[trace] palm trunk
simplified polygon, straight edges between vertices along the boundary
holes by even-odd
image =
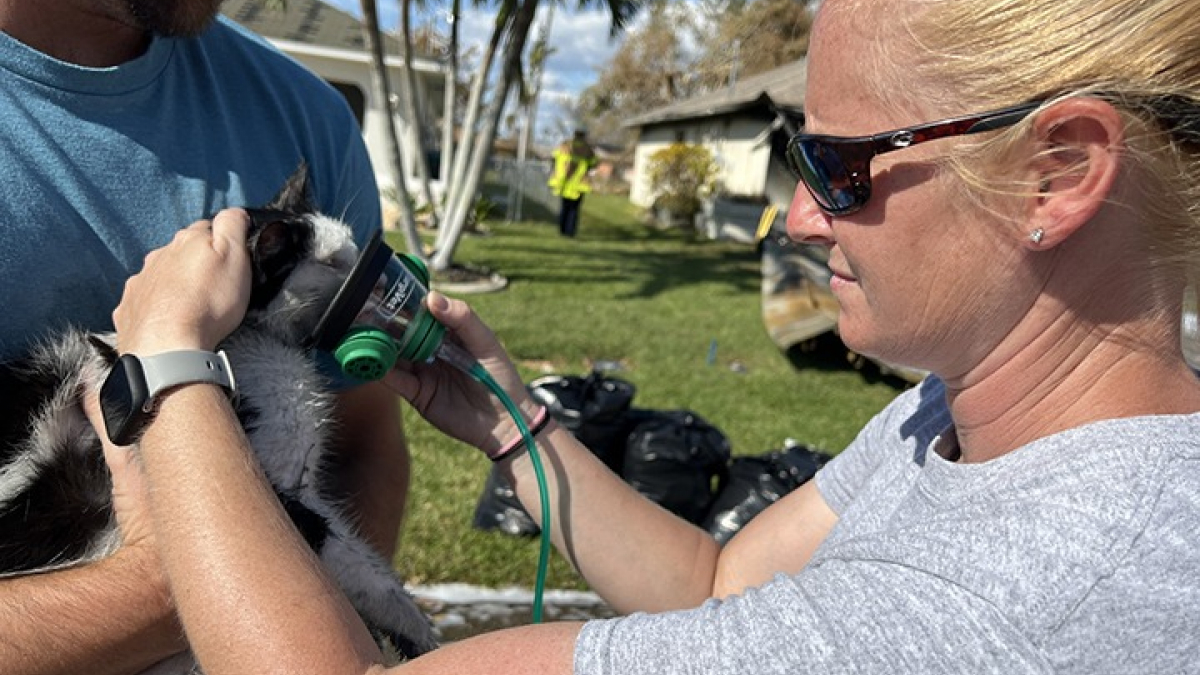
[[[466,223],[466,215],[482,180],[497,127],[510,91],[519,78],[522,56],[531,26],[535,17],[538,0],[526,0],[519,7],[514,18],[505,54],[500,85],[496,88],[497,96],[490,110],[490,115],[474,145],[469,170],[460,189],[457,207],[450,215],[439,234],[439,245],[431,260],[431,266],[435,271],[448,269]]]
[[[485,170],[498,124],[510,91],[519,78],[522,56],[536,12],[539,0],[528,0],[518,5],[518,0],[502,0],[500,12],[480,70],[473,84],[460,141],[454,153],[453,169],[450,175],[443,222],[438,234],[430,265],[435,272],[447,269],[463,232]],[[477,130],[487,76],[493,62],[501,40],[507,33],[508,39],[501,79],[484,124]],[[616,34],[638,10],[643,0],[599,0],[609,8],[612,18],[612,34]],[[580,7],[589,4],[588,0],[582,0]]]
[[[462,225],[455,226],[465,214],[463,203],[470,204],[472,194],[465,191],[467,171],[476,135],[476,127],[483,102],[483,94],[486,87],[487,78],[508,22],[507,16],[503,12],[497,18],[497,23],[494,30],[473,83],[458,148],[455,153],[454,162],[447,193],[443,224],[439,230],[434,249],[439,250],[450,245],[451,239],[461,235]],[[448,263],[443,267],[434,269],[445,269]]]
[[[454,158],[454,123],[456,116],[457,88],[459,65],[458,57],[459,41],[459,22],[461,10],[461,0],[452,0],[448,63],[450,75],[444,94],[443,119],[443,134],[439,168],[440,177],[443,183],[443,199],[449,194],[450,177]]]
[[[386,67],[382,38],[379,28],[376,0],[360,0],[364,21],[364,37],[372,59],[372,78],[376,97],[383,107],[389,143],[389,153],[397,196],[398,207],[400,211],[401,229],[408,251],[424,260],[425,256],[417,231],[410,198],[406,183],[400,139],[397,131],[391,104],[391,89]]]
[[[410,137],[413,141],[412,146],[415,150],[415,166],[422,193],[430,210],[431,225],[436,228],[440,219],[438,203],[433,199],[423,133],[425,127],[420,111],[426,109],[420,104],[421,94],[417,83],[412,56],[413,48],[410,19],[411,0],[402,0],[401,7],[402,34],[404,41],[404,71],[409,96],[403,97],[406,117],[409,121]]]

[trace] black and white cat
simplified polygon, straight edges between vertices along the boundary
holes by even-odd
[[[348,226],[314,211],[309,203],[306,168],[302,165],[273,202],[263,209],[249,209],[253,223],[248,239],[253,269],[251,302],[243,323],[223,344],[239,386],[237,413],[252,447],[289,515],[369,627],[407,657],[415,657],[437,647],[431,622],[409,595],[389,564],[357,535],[331,482],[329,440],[334,431],[333,396],[304,344],[359,255]],[[67,329],[40,341],[26,356],[0,364],[0,554],[0,577],[79,565],[112,554],[121,543],[111,504],[111,484],[98,439],[80,407],[83,391],[98,387],[116,358],[115,336]],[[176,672],[191,672],[191,662]]]

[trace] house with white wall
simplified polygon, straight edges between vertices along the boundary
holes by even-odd
[[[796,184],[787,167],[783,152],[787,140],[803,123],[803,105],[806,80],[806,62],[802,60],[760,74],[742,79],[718,90],[679,101],[628,119],[624,125],[639,130],[630,182],[630,200],[636,205],[651,209],[655,195],[647,177],[649,158],[656,152],[674,143],[700,144],[712,151],[719,168],[718,191],[728,198],[723,204],[752,203],[755,223],[765,204],[777,205],[779,213],[786,213]],[[714,227],[721,231],[721,222]]]
[[[710,211],[699,216],[697,225],[713,236],[753,241],[760,216],[773,205],[775,234],[758,243],[762,261],[762,318],[769,336],[781,349],[788,350],[828,333],[836,333],[840,309],[829,288],[828,249],[824,246],[797,244],[781,233],[798,182],[786,165],[784,151],[788,139],[803,126],[803,105],[806,80],[804,60],[745,79],[727,88],[671,104],[629,120],[625,125],[638,127],[641,135],[635,149],[634,174],[631,184],[631,201],[649,209],[655,199],[644,170],[652,153],[677,142],[703,145],[713,152],[720,169],[719,187],[725,194],[758,199],[750,208],[739,209],[718,199]],[[882,373],[917,382],[925,375],[924,371],[849,353],[855,363],[865,358],[874,362]]]
[[[345,96],[359,121],[380,188],[384,190],[395,184],[388,149],[387,115],[393,115],[401,139],[407,184],[416,199],[420,195],[412,187],[416,180],[414,133],[423,132],[426,149],[435,151],[449,145],[451,121],[443,115],[445,97],[454,77],[447,65],[427,56],[414,54],[413,64],[417,77],[418,96],[424,117],[416,126],[404,118],[404,108],[394,101],[391,106],[379,100],[372,85],[371,64],[360,21],[346,12],[318,0],[288,0],[280,6],[269,6],[266,0],[225,0],[221,13],[259,35],[327,81]],[[409,96],[403,69],[403,45],[400,39],[384,34],[385,56],[391,90],[394,96]],[[435,194],[440,193],[446,162],[437,162],[442,166],[432,166]]]

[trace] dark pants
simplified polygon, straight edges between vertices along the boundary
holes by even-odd
[[[568,237],[574,237],[578,227],[579,215],[583,197],[581,196],[577,199],[573,199],[562,198],[559,219],[560,235]]]

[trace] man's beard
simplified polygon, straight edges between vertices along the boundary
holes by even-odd
[[[158,35],[168,37],[192,37],[200,34],[210,25],[218,13],[222,0],[125,0],[125,5],[136,26]]]

